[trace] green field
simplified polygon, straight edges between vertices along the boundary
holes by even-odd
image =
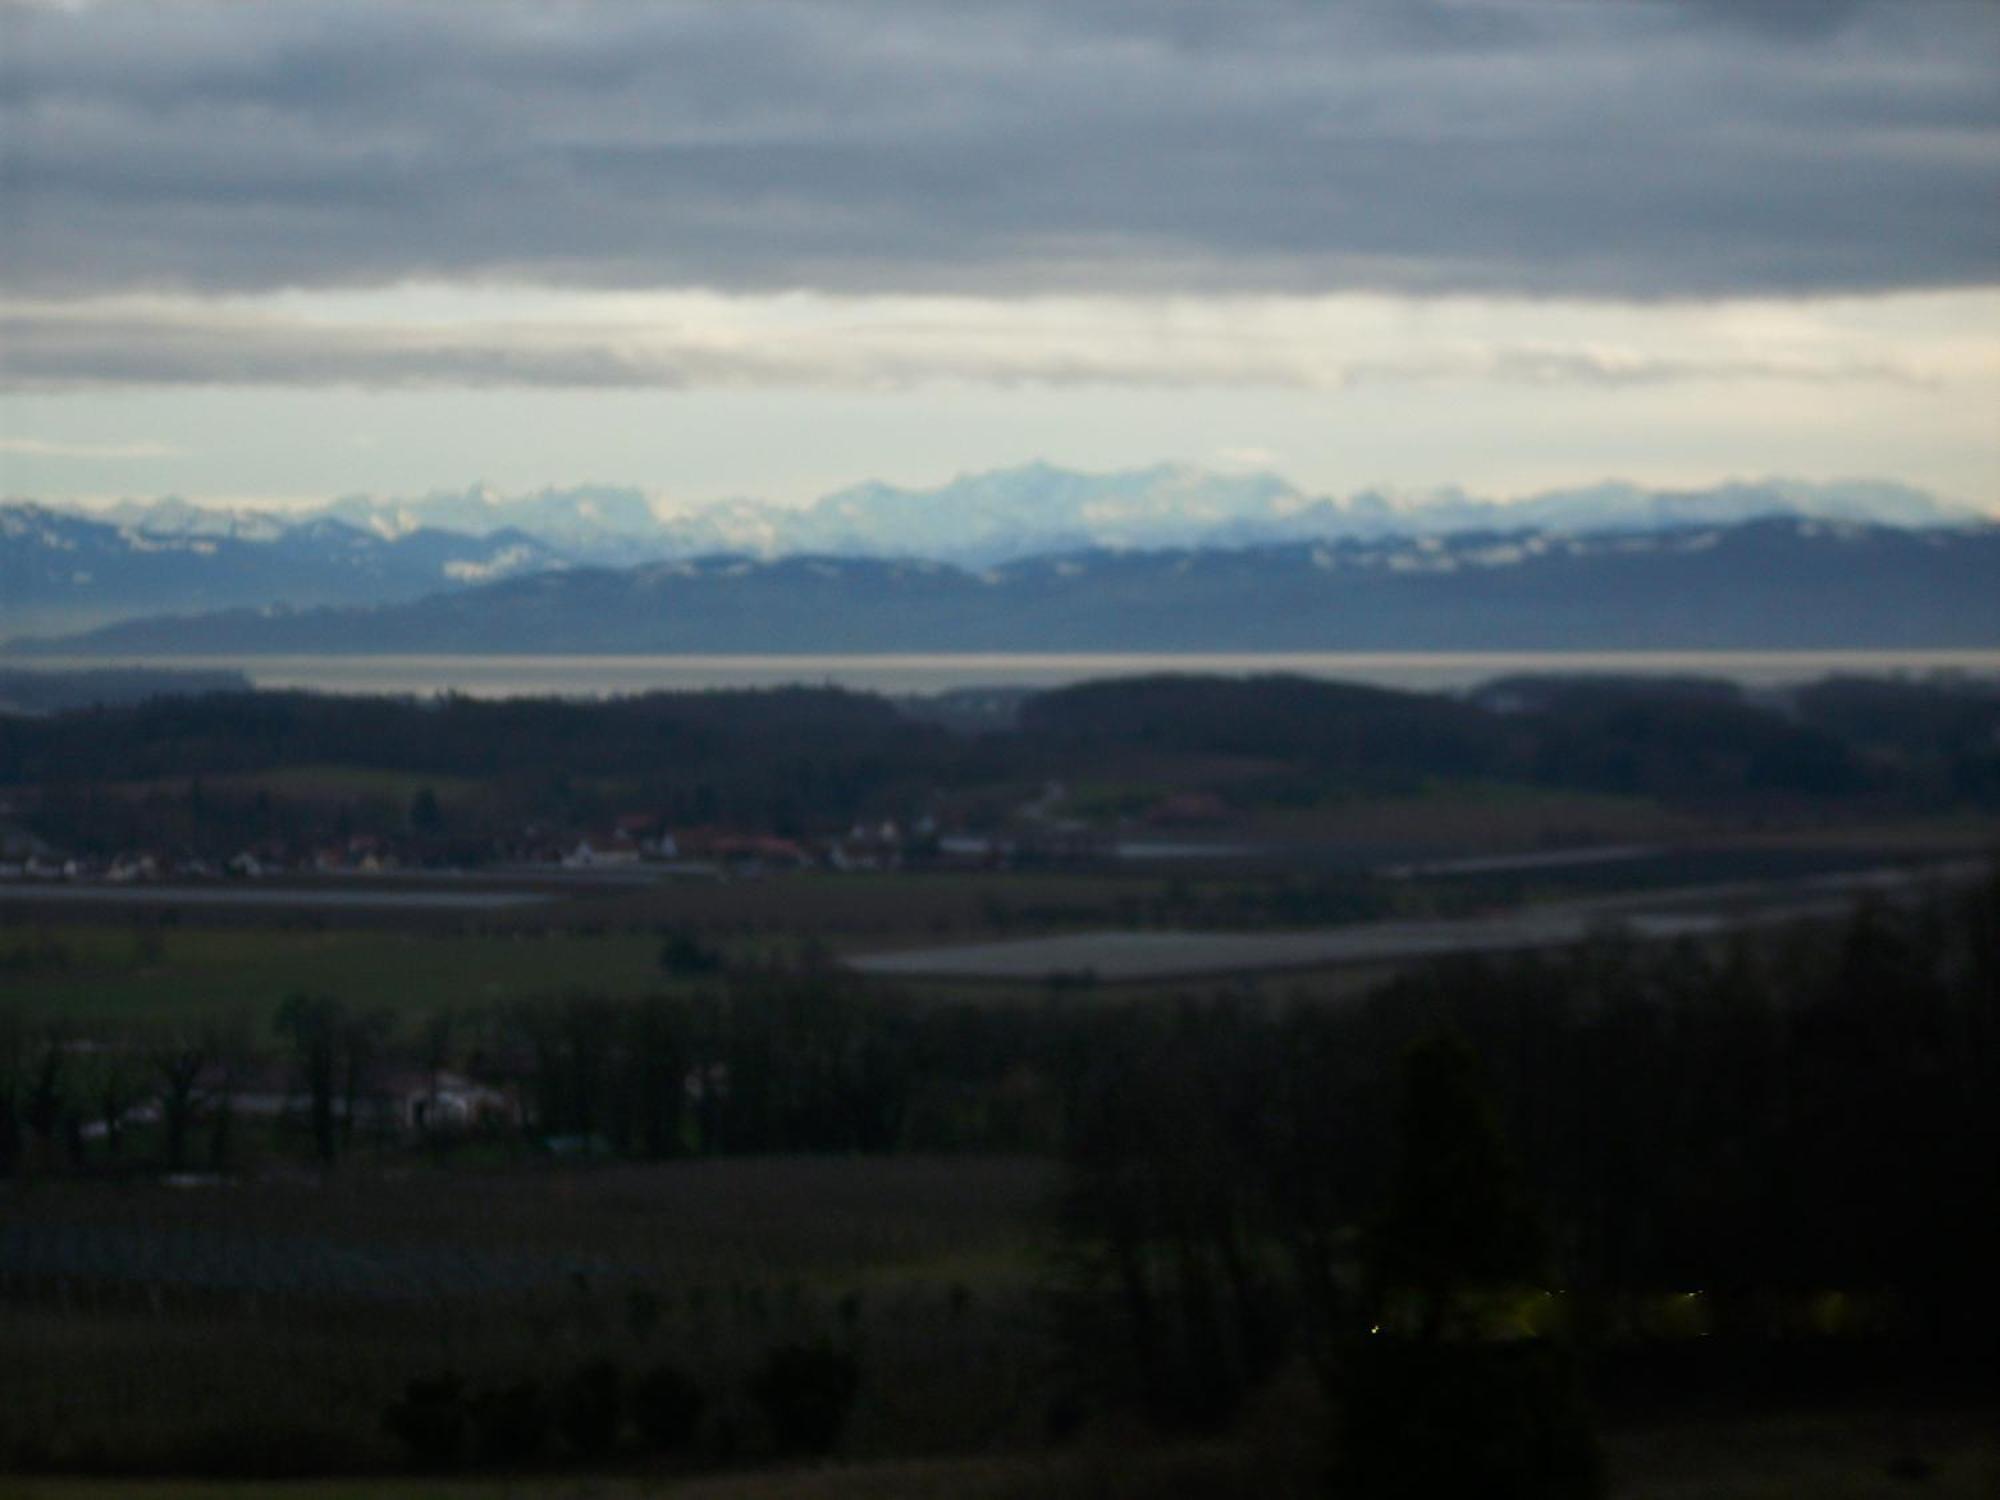
[[[168,1020],[247,1011],[261,1020],[286,995],[302,989],[407,1015],[587,990],[621,997],[671,987],[658,965],[663,933],[691,932],[738,964],[796,960],[805,944],[852,952],[1090,928],[1158,925],[1171,915],[1169,881],[1151,875],[1030,873],[997,875],[896,872],[859,875],[809,873],[751,880],[677,880],[638,889],[603,890],[483,917],[476,925],[449,913],[371,925],[338,924],[304,906],[296,913],[206,911],[163,923],[158,914],[133,911],[30,921],[17,914],[0,929],[0,977],[9,999],[29,1015],[59,1016],[82,1023]],[[1246,884],[1227,878],[1181,887],[1181,900]]]
[[[192,1191],[137,1181],[114,1193],[88,1183],[39,1182],[10,1205],[11,1233],[78,1246],[95,1273],[45,1277],[18,1269],[0,1314],[0,1453],[36,1445],[57,1468],[91,1468],[101,1452],[152,1473],[197,1472],[306,1454],[322,1472],[390,1470],[399,1456],[379,1417],[409,1380],[452,1369],[483,1383],[555,1378],[593,1358],[636,1372],[662,1359],[699,1376],[718,1418],[740,1427],[748,1458],[762,1453],[756,1418],[741,1395],[757,1360],[773,1345],[832,1338],[858,1350],[866,1376],[843,1447],[858,1458],[974,1451],[1002,1439],[1014,1447],[1038,1430],[1050,1343],[1036,1300],[1056,1173],[1028,1158],[891,1158],[738,1158],[657,1166],[351,1169],[326,1182],[278,1177]],[[321,1280],[329,1255],[369,1274]],[[496,1265],[527,1280],[495,1289],[483,1272]]]
[[[1235,868],[1213,861],[1165,872],[800,872],[750,879],[673,878],[649,885],[558,890],[547,902],[486,913],[391,911],[360,920],[301,904],[298,909],[0,909],[0,985],[21,1013],[91,1025],[247,1014],[260,1023],[286,995],[303,989],[407,1016],[589,991],[620,998],[677,987],[658,962],[666,934],[689,933],[739,967],[795,963],[811,948],[842,956],[1097,931],[1281,932],[1323,929],[1354,922],[1474,915],[1613,892],[1739,881],[1777,880],[1990,848],[1991,827],[1971,823],[1953,828],[1878,828],[1873,842],[1852,831],[1725,839],[1621,863],[1405,880],[1313,868]],[[1283,980],[1351,993],[1351,975]],[[958,990],[915,983],[925,998],[951,998]]]
[[[15,1500],[293,1500],[657,1500],[928,1500],[945,1495],[967,1500],[1221,1500],[1270,1491],[1260,1468],[1228,1448],[1121,1448],[1087,1452],[868,1463],[707,1476],[543,1475],[475,1480],[347,1480],[252,1484],[29,1479],[9,1494]]]
[[[22,1500],[435,1500],[828,1500],[925,1500],[938,1495],[984,1500],[1236,1500],[1243,1496],[1300,1497],[1326,1493],[1294,1424],[1289,1451],[1255,1453],[1242,1444],[1174,1445],[1095,1444],[1074,1450],[981,1457],[865,1463],[718,1476],[630,1475],[502,1477],[483,1480],[341,1480],[282,1484],[24,1480],[10,1493]],[[1827,1412],[1699,1419],[1664,1428],[1614,1429],[1606,1438],[1615,1498],[1626,1500],[1897,1500],[1916,1494],[1944,1500],[1986,1500],[2000,1489],[2000,1445],[1993,1412],[1953,1410],[1908,1417],[1877,1407]],[[1919,1480],[1890,1472],[1907,1432],[1929,1471]],[[1265,1417],[1268,1427],[1295,1421],[1297,1412],[1279,1411]]]
[[[476,934],[359,928],[312,930],[180,925],[131,929],[110,925],[67,925],[58,927],[0,929],[0,953],[52,943],[54,955],[5,975],[8,997],[28,1014],[62,1017],[77,1022],[162,1022],[247,1012],[259,1025],[287,994],[306,989],[365,1007],[385,1007],[403,1014],[536,997],[583,988],[624,996],[664,987],[657,960],[661,941],[650,934]]]
[[[485,917],[475,925],[453,914],[369,925],[337,924],[303,906],[296,914],[204,912],[163,923],[158,914],[127,911],[93,921],[66,914],[49,922],[15,919],[0,928],[0,976],[8,999],[28,1015],[59,1016],[81,1023],[172,1020],[247,1012],[260,1021],[288,994],[303,989],[408,1015],[580,991],[626,996],[672,987],[658,963],[664,932],[690,931],[740,964],[796,959],[803,945],[817,942],[837,951],[864,951],[955,939],[1130,923],[1145,916],[1165,888],[1156,878],[1073,875],[946,876],[894,873],[848,876],[812,873],[757,880],[681,880],[636,890],[605,890]]]

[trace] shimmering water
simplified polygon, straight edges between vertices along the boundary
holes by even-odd
[[[349,693],[428,694],[449,691],[478,696],[596,696],[660,690],[822,684],[893,693],[931,693],[977,687],[1048,687],[1092,679],[1165,672],[1234,674],[1287,673],[1413,689],[1451,690],[1517,673],[1586,672],[1719,677],[1751,686],[1776,686],[1842,673],[1885,675],[1955,671],[2000,677],[2000,650],[1941,651],[1347,653],[554,656],[477,655],[35,658],[20,665],[44,669],[126,666],[234,668],[262,687]]]

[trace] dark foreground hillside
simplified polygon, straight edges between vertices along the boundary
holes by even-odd
[[[0,1491],[102,1500],[120,1476],[327,1482],[326,1496],[498,1494],[1269,1496],[1823,1494],[1978,1494],[1991,1477],[2000,1050],[2000,888],[1978,860],[2000,797],[2000,694],[1975,680],[1839,681],[1756,695],[1716,682],[1517,678],[1456,698],[1289,679],[1153,678],[1089,684],[1025,699],[1012,719],[825,690],[657,695],[601,703],[362,699],[231,692],[0,720],[0,1345]],[[1546,911],[1562,903],[1597,915],[1536,956],[1398,960],[1114,985],[1079,971],[1000,982],[869,977],[856,956],[1057,933],[1254,933]],[[1616,925],[1618,892],[1697,889],[1716,920],[1643,933]],[[1753,922],[1764,881],[1810,897]]]
[[[801,1465],[856,1464],[809,1481],[827,1493],[922,1493],[957,1476],[984,1495],[1882,1493],[1927,1474],[1940,1494],[1975,1495],[1994,1471],[1978,1425],[1992,1415],[2000,1051],[2000,884],[1753,940],[1419,967],[1359,1002],[1303,989],[1170,994],[1137,1006],[1059,992],[969,1006],[870,986],[803,959],[666,975],[652,994],[622,1000],[583,991],[383,1015],[384,993],[326,994],[308,964],[267,1011],[194,1023],[136,1013],[84,1027],[0,1006],[0,1330],[0,1468],[38,1494],[45,1475],[310,1476],[537,1487],[789,1471],[759,1480],[712,1478],[718,1494],[788,1493]]]

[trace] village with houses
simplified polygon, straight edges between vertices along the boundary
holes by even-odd
[[[986,870],[1098,861],[1122,857],[1227,856],[1240,848],[1214,835],[1229,821],[1229,808],[1213,791],[1170,791],[1111,823],[1064,815],[1065,786],[1051,781],[996,829],[944,823],[931,811],[854,823],[843,831],[790,835],[720,825],[674,826],[664,814],[627,810],[595,826],[563,827],[535,819],[489,838],[444,840],[418,820],[322,840],[271,837],[205,850],[156,846],[99,850],[65,849],[10,820],[11,807],[0,802],[0,884],[126,887],[257,882],[311,882],[345,877],[506,878],[751,878],[808,870],[861,873],[909,869]],[[1189,834],[1208,842],[1176,842]]]

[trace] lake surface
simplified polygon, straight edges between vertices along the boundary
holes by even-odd
[[[121,666],[237,669],[260,687],[347,693],[428,694],[450,691],[476,696],[597,696],[662,690],[828,684],[887,693],[934,693],[963,688],[1052,687],[1092,679],[1165,672],[1230,674],[1287,673],[1410,689],[1453,690],[1516,673],[1607,673],[1719,677],[1750,686],[1778,686],[1838,674],[1893,675],[1953,671],[2000,677],[2000,650],[1943,651],[1330,653],[557,656],[449,655],[367,656],[37,657],[19,664],[45,670]]]

